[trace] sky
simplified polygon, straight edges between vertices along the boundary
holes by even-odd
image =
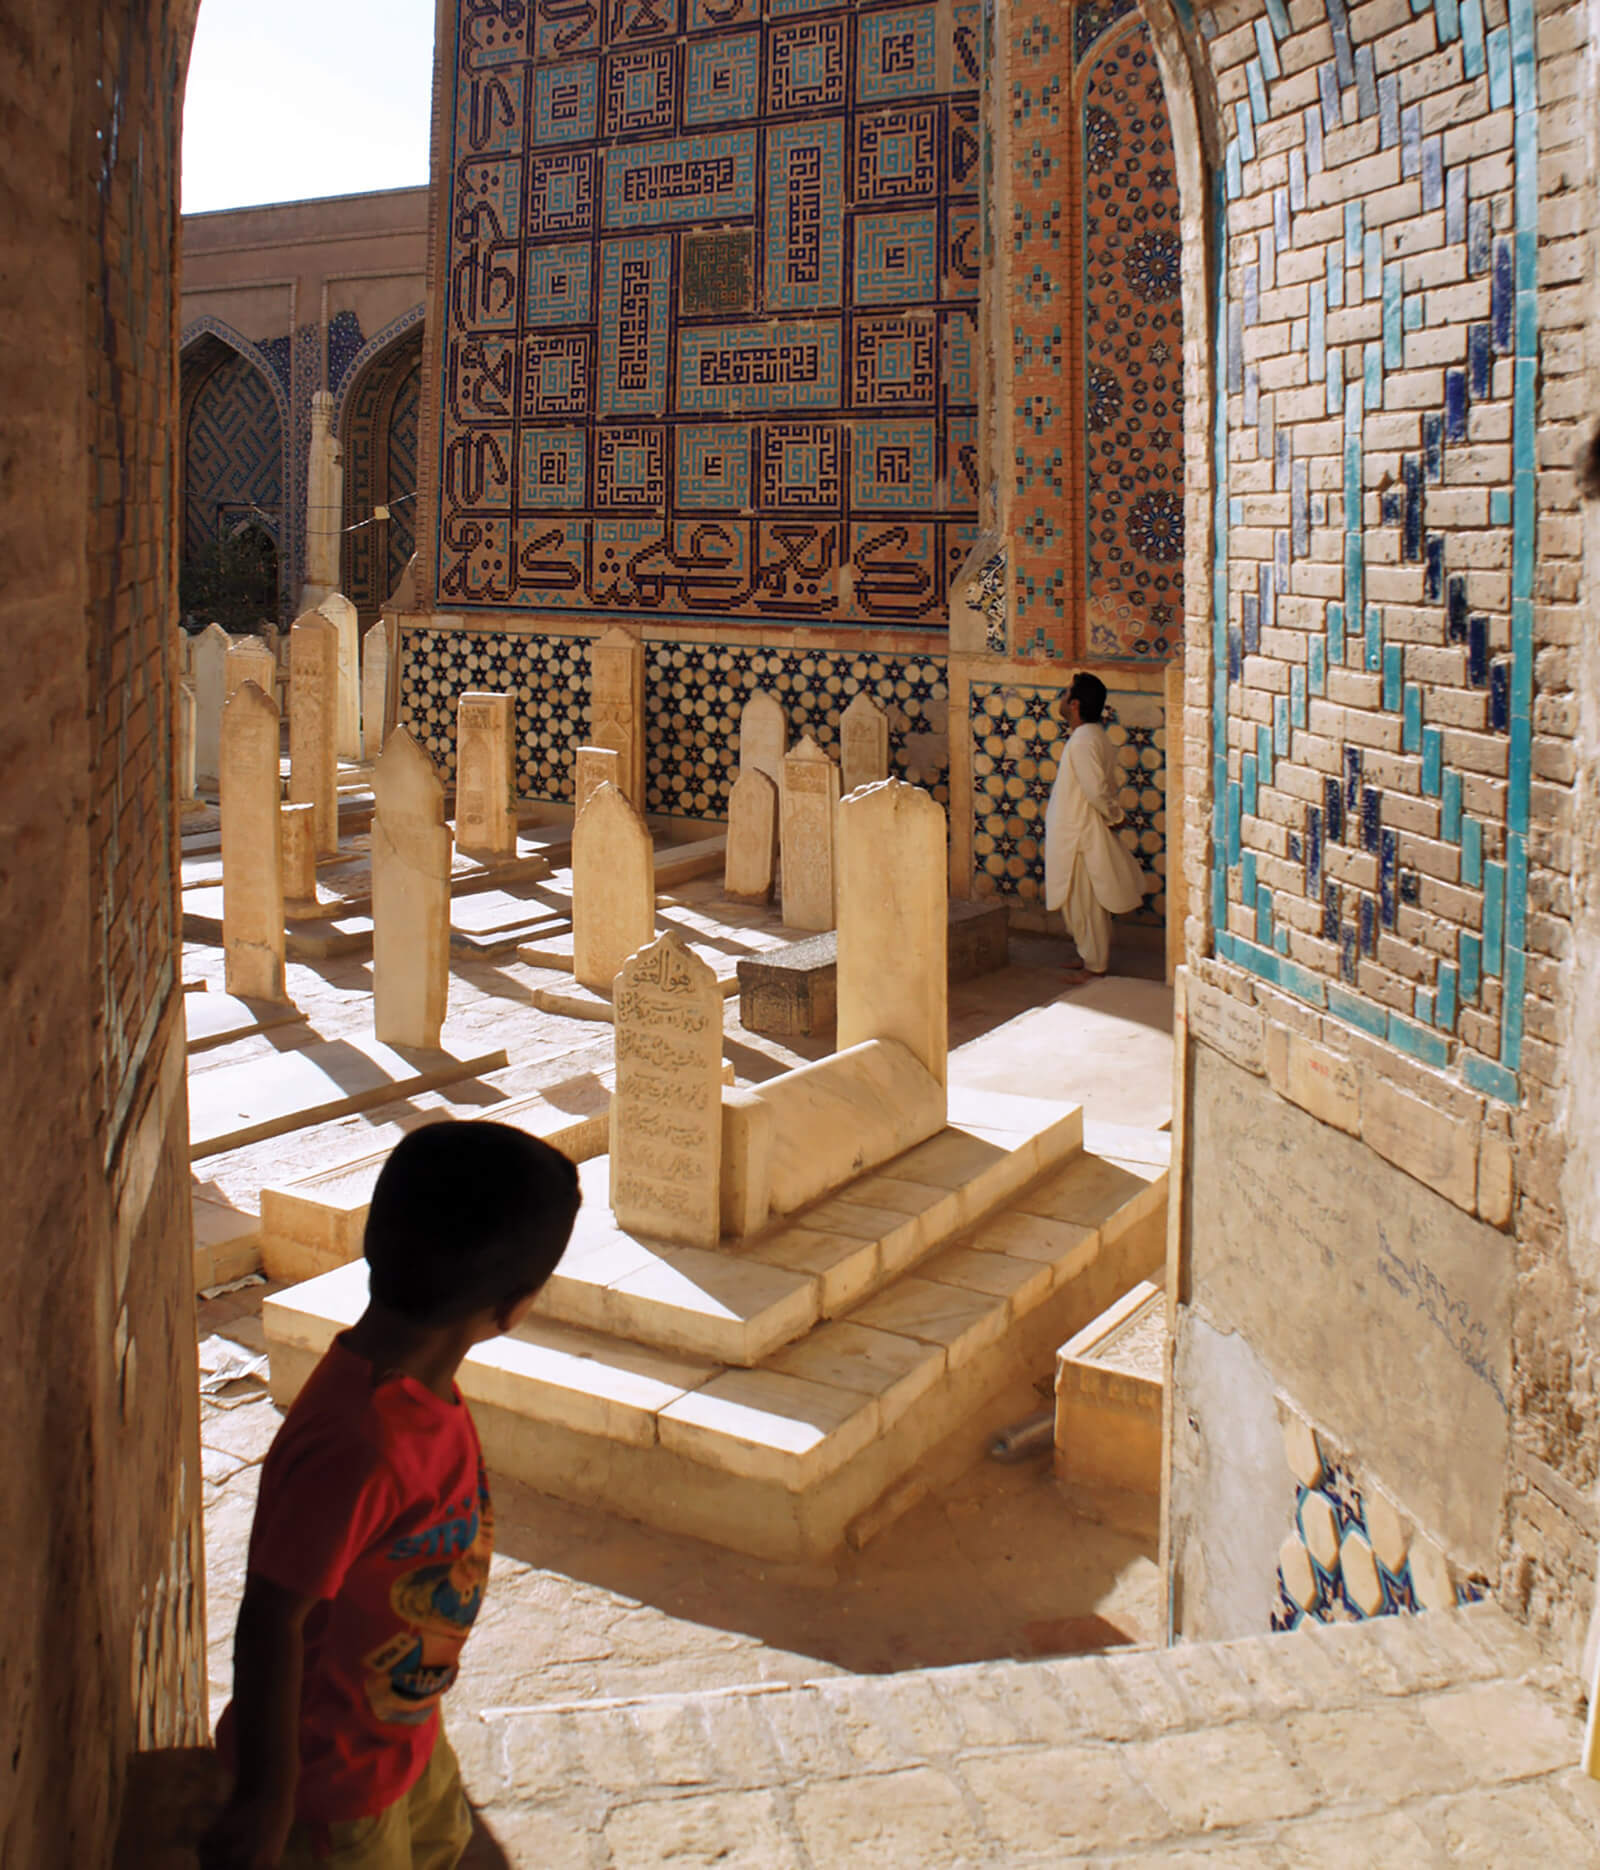
[[[434,0],[278,0],[269,8],[254,0],[201,0],[185,100],[182,205],[186,213],[424,184],[428,178]]]

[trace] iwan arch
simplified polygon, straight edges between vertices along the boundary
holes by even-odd
[[[1174,1634],[1204,1638],[1487,1591],[1578,1656],[1595,1567],[1593,917],[1596,535],[1571,471],[1596,404],[1594,9],[1390,4],[1147,9],[1141,18],[1165,88],[1181,231],[1183,584],[1172,588],[1170,505],[1141,508],[1153,581],[1109,593],[1057,538],[1105,538],[1083,426],[1110,405],[1051,259],[1076,237],[1039,199],[1088,120],[1069,14],[975,18],[923,6],[688,18],[641,6],[580,26],[507,2],[443,8],[416,567],[396,609],[403,707],[421,730],[470,657],[524,691],[520,762],[529,795],[558,796],[583,697],[541,713],[551,647],[621,616],[648,644],[653,811],[711,818],[740,687],[783,678],[826,737],[829,678],[865,680],[893,704],[899,770],[949,792],[955,892],[1026,881],[1030,785],[1039,697],[1122,630],[1112,684],[1165,729],[1163,657],[1182,641],[1182,736],[1167,733],[1166,877],[1185,910],[1165,1529]],[[175,142],[192,7],[64,7],[23,14],[8,72],[27,293],[8,299],[5,418],[12,580],[5,806],[30,887],[7,891],[4,941],[13,1169],[5,1197],[10,1481],[40,1530],[8,1559],[12,1601],[58,1607],[20,1627],[4,1705],[13,1839],[24,1860],[99,1861],[131,1747],[199,1736],[198,1498],[175,916],[170,627],[178,546]],[[951,270],[956,188],[862,200],[862,126],[899,114],[909,162],[926,121],[947,164],[960,112],[977,144],[972,281]],[[857,191],[819,213],[841,244],[800,265],[815,193],[791,187],[779,246],[772,192],[820,171]],[[695,49],[745,35],[726,84],[691,90]],[[774,109],[774,71],[817,85],[819,102]],[[972,319],[971,397],[952,396],[962,317]],[[691,190],[706,250],[684,265]],[[566,317],[587,251],[590,315]],[[760,109],[734,115],[745,58]]]

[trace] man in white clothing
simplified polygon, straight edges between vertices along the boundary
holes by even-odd
[[[1089,974],[1104,975],[1108,967],[1112,916],[1138,908],[1145,891],[1143,871],[1113,830],[1125,816],[1116,801],[1117,767],[1115,751],[1101,723],[1108,690],[1096,676],[1079,672],[1061,705],[1062,717],[1072,731],[1060,759],[1046,814],[1046,908],[1063,910],[1065,922]]]

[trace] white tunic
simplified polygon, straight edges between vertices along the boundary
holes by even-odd
[[[1062,755],[1047,810],[1045,845],[1046,871],[1045,905],[1050,909],[1061,908],[1067,897],[1075,864],[1081,856],[1097,901],[1109,914],[1125,914],[1140,906],[1147,886],[1140,866],[1112,829],[1125,816],[1116,802],[1116,752],[1101,725],[1086,722],[1073,732]]]

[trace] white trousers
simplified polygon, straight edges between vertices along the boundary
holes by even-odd
[[[1063,910],[1066,926],[1088,971],[1098,976],[1108,970],[1111,935],[1111,918],[1095,895],[1086,864],[1081,854],[1075,858]]]

